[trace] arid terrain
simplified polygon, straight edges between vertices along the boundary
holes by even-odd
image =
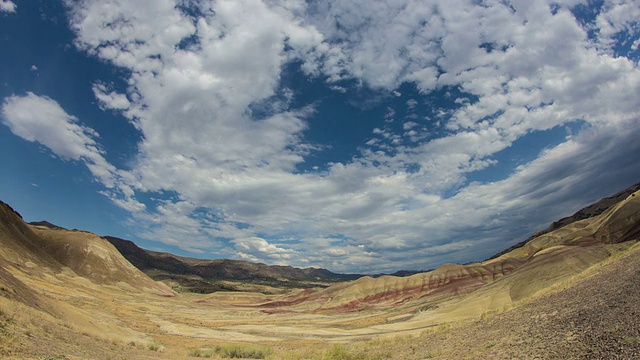
[[[95,234],[40,224],[28,225],[7,204],[0,203],[0,357],[10,359],[185,359],[201,357],[226,358],[319,359],[469,359],[492,358],[531,359],[630,359],[640,357],[640,229],[640,193],[637,186],[560,221],[510,250],[483,262],[464,265],[449,264],[432,271],[405,277],[366,277],[322,287],[284,288],[247,287],[245,291],[220,291],[208,294],[174,291],[171,281],[157,282],[129,262],[108,240]]]

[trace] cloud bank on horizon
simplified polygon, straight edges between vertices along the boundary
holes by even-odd
[[[47,148],[59,163],[71,161],[82,164],[100,186],[99,191],[131,215],[127,223],[140,238],[161,242],[206,257],[227,257],[294,266],[319,266],[342,272],[374,272],[429,268],[447,262],[467,262],[494,254],[569,212],[640,179],[640,3],[631,0],[579,1],[468,1],[261,1],[257,0],[187,1],[158,0],[154,1],[65,1],[65,11],[75,50],[119,70],[119,79],[105,78],[85,85],[93,93],[95,106],[113,115],[113,126],[127,126],[141,138],[123,166],[108,156],[119,144],[108,142],[78,114],[69,112],[52,94],[30,92],[7,95],[2,102],[2,122],[14,135]],[[363,115],[335,120],[332,101],[349,104]],[[5,0],[0,7],[7,17],[23,8]],[[321,137],[330,122],[332,134]],[[326,89],[316,98],[312,89]]]

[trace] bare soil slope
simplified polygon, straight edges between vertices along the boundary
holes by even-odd
[[[499,313],[487,313],[479,319],[469,322],[455,324],[443,331],[427,333],[408,341],[386,344],[399,359],[424,359],[426,355],[433,358],[454,359],[640,359],[640,246],[635,246],[632,250],[619,257],[596,266],[587,271],[574,282],[547,292],[521,305]]]
[[[597,215],[581,219],[534,238],[522,246],[493,259],[470,265],[449,264],[430,272],[404,277],[363,278],[322,289],[293,289],[287,296],[256,293],[173,294],[168,288],[148,278],[119,255],[108,241],[91,233],[54,228],[45,224],[29,226],[8,205],[0,203],[0,358],[119,359],[182,359],[224,350],[227,345],[244,351],[257,344],[269,351],[260,350],[260,356],[275,359],[326,359],[523,358],[638,358],[640,319],[640,244],[640,192],[633,192]]]
[[[374,306],[380,308],[395,307],[408,301],[420,300],[432,302],[477,293],[476,297],[488,298],[487,303],[494,303],[490,308],[506,305],[511,302],[520,300],[583,271],[594,264],[602,261],[614,253],[629,246],[626,242],[638,238],[640,223],[640,190],[630,194],[596,216],[573,222],[532,239],[522,246],[500,256],[481,263],[466,265],[447,264],[433,271],[402,278],[387,276],[376,278],[365,277],[352,282],[335,285],[319,291],[308,291],[262,305],[267,307],[298,306],[302,304],[313,307],[317,310],[346,310],[357,311]],[[495,282],[495,286],[483,291],[477,290]],[[469,307],[468,300],[463,307]]]
[[[72,270],[78,275],[89,279],[99,284],[115,284],[120,282],[125,283],[136,289],[154,291],[164,295],[173,295],[172,291],[162,284],[155,282],[125,259],[115,247],[103,238],[93,233],[76,230],[56,229],[40,226],[31,226],[32,230],[40,241],[40,246],[53,258],[62,265]]]
[[[5,203],[0,202],[0,275],[17,295],[23,294],[22,298],[32,298],[26,294],[33,291],[19,284],[22,282],[13,275],[20,275],[40,277],[67,272],[88,279],[98,284],[109,284],[126,283],[132,288],[142,291],[150,291],[165,295],[173,295],[172,291],[165,286],[152,280],[133,266],[106,240],[92,233],[77,230],[53,229],[43,226],[29,225],[24,222],[21,216]],[[6,269],[14,269],[12,276]]]

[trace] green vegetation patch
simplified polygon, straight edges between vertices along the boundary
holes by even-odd
[[[13,317],[11,316],[10,316],[1,309],[0,310],[0,339],[5,339],[11,336],[11,333],[9,329],[13,321]]]
[[[147,348],[152,351],[160,351],[162,349],[162,345],[159,344],[155,342],[151,342],[147,344]]]
[[[324,351],[323,353],[313,357],[304,357],[304,359],[325,360],[382,360],[394,358],[392,353],[386,348],[381,346],[390,340],[382,340],[376,339],[366,343],[356,345],[352,344],[348,346],[344,344],[335,344],[330,348]]]
[[[189,356],[193,357],[208,358],[212,357],[216,355],[223,358],[257,359],[264,359],[272,353],[272,349],[268,347],[253,345],[216,345],[215,347],[207,348],[197,348],[189,350]]]

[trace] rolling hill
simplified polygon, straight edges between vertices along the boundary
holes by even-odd
[[[48,358],[179,359],[235,353],[258,354],[263,358],[319,359],[384,358],[394,359],[561,358],[634,358],[640,356],[640,295],[640,188],[639,184],[556,222],[518,245],[487,260],[469,264],[448,264],[434,270],[405,276],[359,277],[335,274],[321,269],[300,269],[227,260],[199,260],[145,250],[128,241],[59,227],[47,222],[27,224],[9,205],[0,202],[0,357],[5,358]],[[207,294],[175,293],[165,285],[174,283],[186,287],[209,286]],[[216,286],[237,288],[244,283],[251,292],[212,292]],[[267,284],[287,291],[263,291]]]
[[[610,198],[605,199],[580,211],[575,215],[557,222],[552,227],[509,251],[485,261],[466,265],[448,264],[431,271],[406,277],[383,276],[378,278],[364,277],[352,282],[335,285],[323,290],[303,292],[264,306],[278,306],[316,303],[315,311],[327,310],[357,311],[374,306],[379,307],[392,307],[411,301],[435,302],[445,299],[465,297],[467,302],[461,307],[469,310],[471,301],[476,297],[490,303],[489,310],[518,301],[582,272],[591,266],[630,246],[640,238],[640,193],[638,184]]]
[[[4,268],[13,267],[29,274],[42,273],[53,274],[66,272],[88,279],[97,284],[111,285],[119,283],[125,283],[132,287],[141,291],[155,291],[169,296],[173,292],[165,286],[152,280],[129,262],[106,240],[90,232],[38,225],[29,225],[24,222],[22,216],[5,203],[0,201],[0,263]]]

